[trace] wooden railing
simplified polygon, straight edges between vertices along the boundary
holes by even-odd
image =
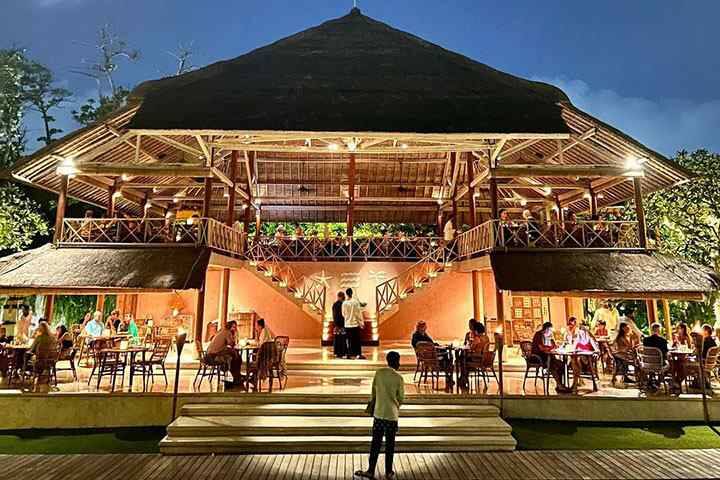
[[[376,288],[376,313],[378,320],[381,315],[422,285],[430,281],[443,270],[450,267],[453,261],[457,258],[455,242],[442,243],[423,258],[395,277],[379,284]]]
[[[296,272],[289,264],[273,253],[256,244],[249,248],[247,254],[250,264],[272,281],[276,282],[279,287],[284,288],[292,295],[302,301],[319,314],[324,315],[326,303],[326,286],[306,275]]]
[[[286,260],[292,260],[303,261],[320,259],[324,261],[349,261],[390,260],[409,261],[422,259],[437,247],[441,243],[441,239],[437,237],[383,238],[363,238],[343,237],[324,239],[313,237],[260,237],[253,240],[254,247],[261,248],[268,254],[272,253]]]
[[[64,245],[107,246],[111,245],[122,246],[193,246],[197,247],[206,246],[234,255],[245,255],[245,242],[242,233],[211,218],[194,218],[181,220],[161,218],[69,218],[63,221],[58,243]]]
[[[543,223],[525,220],[505,222],[498,220],[493,220],[484,223],[459,235],[457,239],[459,257],[464,258],[493,250],[544,250],[567,249],[607,250],[634,250],[641,249],[637,221],[583,221],[559,223]]]

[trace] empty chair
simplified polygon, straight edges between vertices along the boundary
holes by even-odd
[[[667,379],[669,367],[662,354],[661,350],[655,347],[639,346],[637,350],[638,352],[638,379],[640,388],[645,389],[652,389],[656,384],[663,386],[667,393]]]
[[[56,364],[54,370],[55,379],[55,383],[57,383],[57,371],[71,371],[75,382],[78,379],[75,364],[75,358],[77,354],[77,350],[74,344],[71,348],[63,348],[62,343],[58,343],[58,355]],[[61,362],[68,362],[67,367],[61,367],[57,365]]]
[[[147,378],[149,382],[154,384],[154,377],[157,368],[163,374],[165,385],[169,385],[165,366],[165,362],[173,341],[172,337],[156,337],[151,352],[144,357],[137,355],[135,361],[131,368],[137,369],[142,372],[143,378]]]
[[[703,376],[706,383],[706,387],[710,387],[713,377],[718,378],[717,368],[720,363],[720,347],[712,347],[707,352],[707,354],[703,362]],[[699,386],[700,378],[700,374],[699,363],[697,361],[687,364],[687,373],[686,382],[691,378],[695,380]]]

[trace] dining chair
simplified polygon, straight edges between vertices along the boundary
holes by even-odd
[[[212,391],[213,378],[217,376],[217,387],[219,392],[221,383],[226,380],[230,367],[228,361],[218,359],[208,355],[201,342],[195,342],[199,361],[199,365],[193,383],[193,388],[198,389],[202,385],[202,381],[207,378]]]
[[[156,337],[153,343],[152,349],[149,356],[136,356],[135,360],[132,366],[133,370],[141,371],[144,379],[147,378],[150,383],[154,385],[154,379],[157,368],[163,374],[166,387],[168,384],[165,363],[173,342],[173,338],[168,336]]]
[[[432,390],[438,390],[441,375],[445,375],[446,373],[441,361],[436,345],[431,342],[418,342],[415,348],[420,364],[420,377],[418,381],[418,388],[421,382],[426,384],[429,376]]]
[[[550,375],[547,369],[547,366],[541,357],[532,353],[532,341],[520,341],[520,347],[521,355],[526,363],[526,368],[523,381],[522,389],[524,393],[527,378],[534,379],[535,390],[537,388],[537,380],[542,378],[544,394],[547,394],[547,384]]]
[[[668,392],[668,383],[669,366],[663,357],[661,350],[654,347],[640,346],[637,348],[638,356],[638,384],[640,388],[646,390],[651,388],[654,381],[663,386],[666,393]]]

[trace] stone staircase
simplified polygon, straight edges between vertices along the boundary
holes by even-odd
[[[369,451],[371,420],[364,412],[367,398],[363,396],[284,395],[280,394],[224,398],[218,403],[191,403],[183,405],[179,417],[167,427],[167,436],[159,443],[162,454],[278,453],[363,453]],[[497,408],[472,399],[452,398],[418,398],[408,398],[401,410],[400,427],[396,441],[396,450],[402,452],[499,451],[514,450],[516,443],[511,434],[511,427],[499,417]]]

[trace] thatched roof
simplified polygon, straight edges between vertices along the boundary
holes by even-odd
[[[173,290],[196,289],[201,287],[210,256],[209,250],[193,248],[148,248],[126,249],[94,248],[55,248],[49,244],[39,248],[22,252],[0,259],[0,291],[38,290],[87,291],[103,289],[158,290]]]
[[[447,133],[483,132],[504,133],[567,133],[568,129],[561,117],[557,102],[569,100],[563,92],[552,86],[519,78],[502,72],[370,18],[354,8],[348,15],[324,23],[231,60],[223,61],[181,76],[143,83],[133,93],[132,98],[143,97],[143,102],[130,127],[140,129],[203,129]]]
[[[602,294],[615,294],[623,296],[651,297],[654,293],[658,296],[698,297],[708,292],[720,289],[720,276],[711,269],[683,260],[658,254],[606,252],[524,252],[520,253],[495,253],[491,255],[491,262],[498,288],[505,290],[527,292]]]

